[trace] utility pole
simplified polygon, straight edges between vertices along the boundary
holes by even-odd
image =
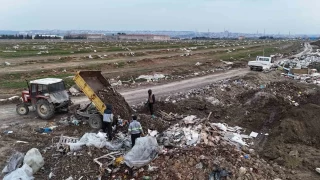
[[[265,54],[265,41],[264,39],[263,46],[263,57]],[[265,35],[265,28],[264,31],[264,38],[266,38]]]

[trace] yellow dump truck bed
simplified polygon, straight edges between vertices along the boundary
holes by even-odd
[[[98,93],[101,90],[105,89],[110,86],[109,82],[102,76],[101,71],[78,71],[73,80],[89,99],[92,103],[93,102],[98,111],[102,114],[103,114],[106,107],[102,100],[99,98]]]

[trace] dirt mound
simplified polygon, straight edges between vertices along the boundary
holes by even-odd
[[[118,114],[123,119],[131,119],[132,111],[131,107],[129,105],[121,94],[116,91],[111,87],[107,88],[98,92],[98,96],[101,98],[105,105],[106,104],[111,104],[113,108],[113,114],[117,116]]]
[[[167,129],[170,125],[170,123],[162,120],[163,119],[157,118],[152,118],[152,116],[150,115],[146,115],[142,114],[138,116],[139,122],[140,122],[143,129],[146,134],[148,131],[148,129],[152,130],[156,130],[161,133],[162,132]]]

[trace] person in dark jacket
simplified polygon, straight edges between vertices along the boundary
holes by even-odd
[[[111,142],[112,138],[112,126],[113,120],[112,105],[108,104],[105,106],[107,107],[104,112],[103,118],[104,128],[105,126],[104,133],[105,131],[108,135],[108,138]]]
[[[155,101],[155,95],[153,94],[151,89],[149,89],[148,92],[148,103],[147,101],[149,109],[152,116],[153,118],[154,116],[154,108],[153,108]]]
[[[135,116],[132,116],[132,120],[130,124],[129,125],[128,132],[131,136],[132,146],[132,148],[135,144],[136,139],[140,137],[142,135],[144,135],[142,127],[140,123],[140,122],[137,121],[137,116],[133,115]]]

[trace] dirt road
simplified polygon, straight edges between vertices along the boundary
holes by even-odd
[[[147,95],[147,91],[150,87],[152,89],[157,98],[167,96],[174,93],[178,92],[185,91],[195,88],[204,86],[211,83],[225,79],[237,76],[241,76],[247,74],[249,71],[246,69],[236,69],[234,70],[227,71],[223,73],[215,74],[184,80],[170,83],[157,86],[153,86],[134,89],[132,89],[120,92],[125,98],[130,105],[133,105],[145,101]],[[35,118],[35,113],[31,112],[28,116],[20,116],[16,114],[15,108],[15,104],[6,105],[0,106],[1,109],[0,114],[0,124],[4,124],[14,122],[18,122],[22,119],[31,119]],[[88,102],[88,98],[84,96],[85,97],[76,97],[72,98],[73,103],[77,103]]]

